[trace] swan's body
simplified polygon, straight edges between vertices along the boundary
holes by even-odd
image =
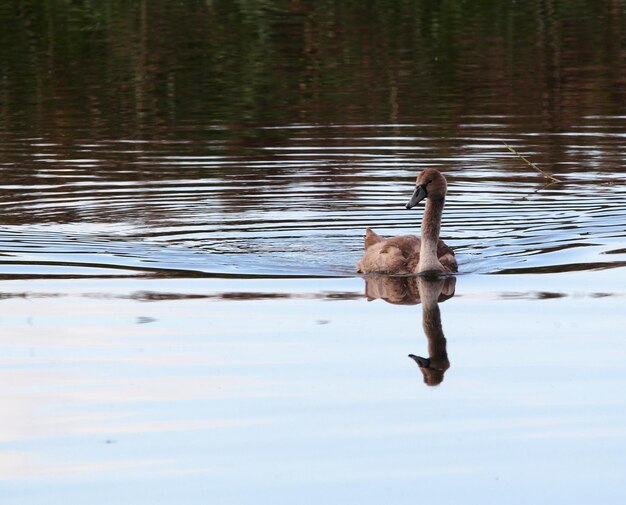
[[[418,176],[414,193],[406,208],[410,209],[426,197],[425,211],[421,227],[421,237],[409,235],[401,236],[385,239],[368,228],[365,237],[365,253],[363,257],[357,264],[357,271],[361,273],[374,273],[394,275],[444,272],[452,273],[457,271],[458,266],[452,250],[439,237],[442,216],[447,188],[447,182],[443,175],[435,169],[427,169]]]

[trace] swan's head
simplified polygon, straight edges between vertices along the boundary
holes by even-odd
[[[437,199],[441,199],[445,198],[447,187],[447,182],[445,178],[438,170],[432,168],[424,170],[417,178],[415,190],[410,200],[406,205],[406,209],[411,209],[421,201],[426,198]]]

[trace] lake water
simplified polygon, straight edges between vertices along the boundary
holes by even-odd
[[[132,2],[10,2],[0,8],[0,171],[0,372],[4,386],[0,406],[0,493],[12,505],[87,503],[151,504],[434,503],[623,503],[626,498],[626,330],[626,5],[623,1],[434,2],[182,1]],[[459,259],[459,274],[444,281],[356,276],[354,265],[362,253],[362,235],[368,225],[384,236],[418,232],[423,208],[404,210],[418,172],[432,166],[444,172],[450,184],[441,233]],[[553,183],[507,149],[507,144],[562,182]]]

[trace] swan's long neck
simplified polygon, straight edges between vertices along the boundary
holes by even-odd
[[[427,198],[425,205],[425,210],[421,227],[421,237],[420,256],[418,266],[418,272],[437,271],[445,271],[438,258],[437,253],[437,248],[440,232],[442,214],[445,202],[444,198],[435,199]]]

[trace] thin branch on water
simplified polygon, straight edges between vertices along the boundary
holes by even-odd
[[[562,180],[555,177],[549,174],[520,154],[513,148],[505,142],[502,142],[508,150],[523,161],[529,166],[537,171],[542,174],[544,178],[548,179],[554,183],[563,182]]]
[[[557,181],[551,180],[546,181],[543,186],[533,191],[529,194],[525,196],[521,197],[521,200],[529,200],[529,197],[538,193],[550,187],[555,184],[557,184]],[[558,182],[563,182],[559,180]]]

